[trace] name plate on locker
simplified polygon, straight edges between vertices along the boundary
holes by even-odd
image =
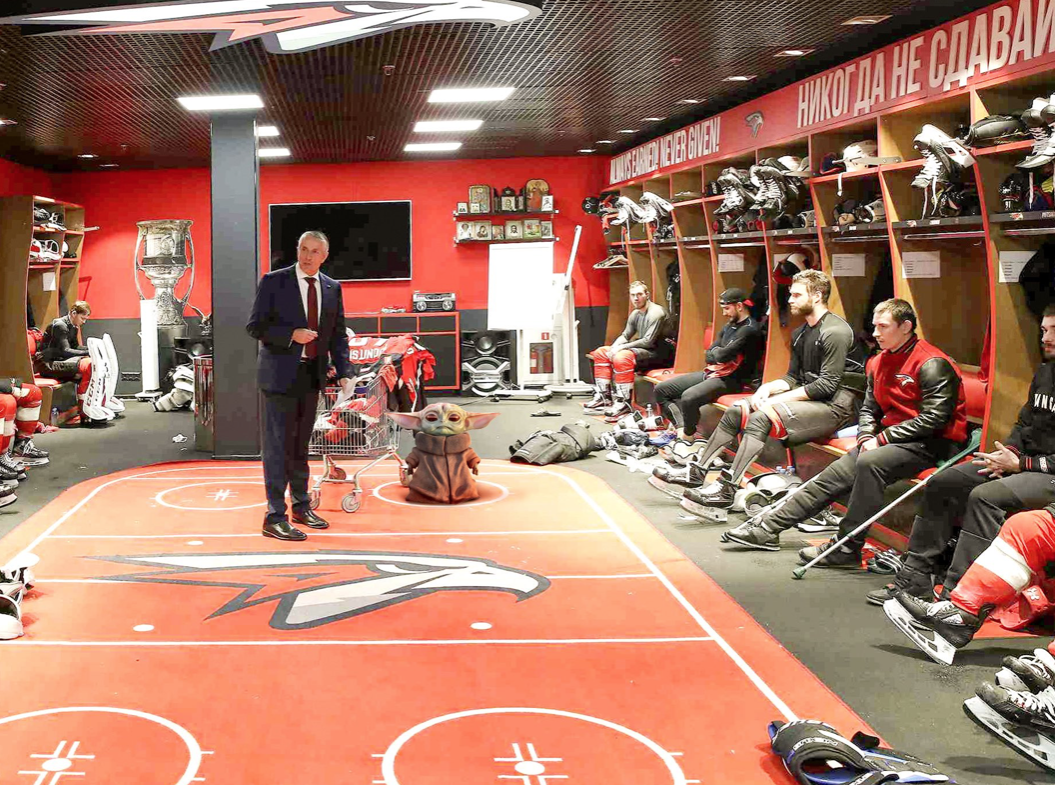
[[[865,277],[865,254],[846,254],[838,253],[832,255],[832,274],[836,277]]]
[[[718,272],[743,272],[745,267],[745,255],[742,253],[718,253]]]
[[[920,278],[941,278],[940,252],[934,251],[921,251],[919,252],[905,252],[902,256],[902,275],[903,279]]]

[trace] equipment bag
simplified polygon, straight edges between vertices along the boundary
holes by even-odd
[[[536,431],[525,440],[519,440],[510,446],[511,461],[539,465],[578,460],[601,448],[597,440],[584,422],[580,421],[575,423],[563,425],[559,431],[545,430]]]

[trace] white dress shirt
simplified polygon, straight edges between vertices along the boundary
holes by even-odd
[[[308,301],[309,285],[307,281],[309,276],[305,274],[299,264],[295,264],[295,269],[298,281],[303,309],[306,319],[308,314]],[[321,320],[322,305],[321,294],[321,282],[317,273],[315,276],[310,276],[315,278],[315,295],[317,299],[318,311]],[[301,350],[303,358],[304,347],[302,344]]]

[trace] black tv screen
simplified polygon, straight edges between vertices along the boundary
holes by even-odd
[[[411,201],[385,201],[379,202],[317,203],[309,204],[273,204],[269,206],[271,270],[296,262],[298,241],[304,232],[315,230],[325,233],[330,243],[329,257],[321,269],[323,273],[337,280],[409,280],[411,276]]]

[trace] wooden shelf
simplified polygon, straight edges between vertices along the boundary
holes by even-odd
[[[560,214],[559,209],[547,212],[513,212],[491,213],[453,213],[455,220],[472,220],[490,218],[507,218],[515,221],[519,217],[523,217],[550,216]]]
[[[817,176],[810,179],[810,182],[815,184],[838,183],[841,176],[842,181],[879,177],[879,168],[874,167],[866,169],[850,172],[846,172]],[[890,164],[889,166],[896,166],[899,164]]]
[[[1024,223],[1055,220],[1055,210],[1047,210],[1043,211],[999,213],[990,214],[989,219],[990,223],[1000,224],[1005,223]]]
[[[1013,142],[985,147],[971,148],[971,154],[975,157],[983,157],[995,155],[1009,154],[1013,153],[1017,155],[1032,149],[1034,142],[1031,138],[1026,140]]]
[[[815,237],[817,233],[816,227],[808,227],[806,228],[780,229],[770,229],[768,233],[775,237]]]
[[[722,242],[722,241],[741,240],[765,239],[766,231],[748,231],[750,232],[728,233],[720,233],[713,235],[712,240]]]
[[[879,165],[880,172],[891,172],[915,169],[921,168],[926,161],[922,158],[917,158],[896,163]]]
[[[983,217],[979,216],[965,216],[949,218],[940,218],[918,219],[892,222],[890,226],[894,229],[923,229],[952,227],[958,229],[981,226]]]
[[[718,195],[703,198],[701,202],[708,203],[712,203],[724,201],[725,197],[723,193]]]
[[[674,208],[689,206],[693,206],[703,204],[708,198],[712,199],[715,197],[708,197],[706,198],[700,198],[691,200],[687,200],[676,202],[671,203]]]
[[[530,242],[554,242],[559,241],[560,237],[550,237],[552,238],[511,239],[493,240],[471,239],[463,239],[461,240],[455,239],[455,244],[470,244],[474,243],[483,244],[523,243]]]

